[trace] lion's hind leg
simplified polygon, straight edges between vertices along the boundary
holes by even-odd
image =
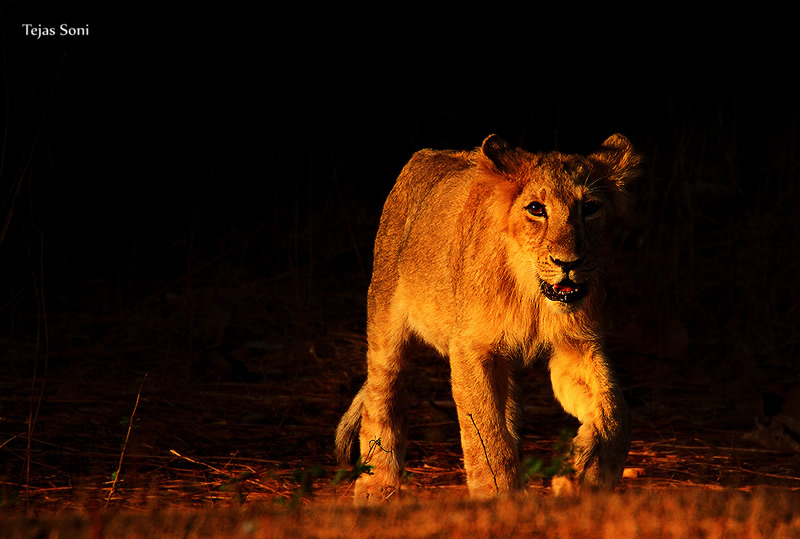
[[[407,426],[408,394],[400,370],[387,368],[385,360],[372,357],[368,360],[369,366],[368,380],[361,392],[363,396],[360,437],[360,463],[365,471],[356,482],[355,499],[356,504],[374,503],[388,500],[396,496],[400,486],[400,477],[405,455],[407,440]]]
[[[400,485],[400,476],[406,452],[409,396],[404,379],[408,334],[403,314],[392,309],[392,301],[377,301],[375,291],[378,287],[373,279],[369,304],[367,362],[368,374],[366,382],[356,398],[360,405],[360,429],[359,436],[360,464],[363,471],[355,483],[355,504],[374,503],[396,498]],[[351,406],[351,419],[355,422],[356,412]]]

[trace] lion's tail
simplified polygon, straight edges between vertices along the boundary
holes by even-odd
[[[355,464],[360,455],[359,440],[363,403],[366,390],[366,383],[357,394],[348,410],[343,416],[338,425],[336,430],[335,451],[336,458],[340,465],[346,466]]]

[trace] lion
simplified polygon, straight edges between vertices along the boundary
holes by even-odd
[[[452,396],[456,405],[469,496],[486,497],[523,488],[517,428],[519,391],[513,374],[542,355],[547,359],[554,394],[567,412],[582,423],[574,440],[568,488],[613,488],[620,480],[630,444],[630,423],[627,405],[604,352],[601,273],[608,261],[610,229],[628,212],[627,184],[636,177],[640,159],[625,136],[614,134],[589,156],[557,153],[530,153],[491,135],[473,152],[422,150],[414,154],[400,174],[385,203],[375,243],[373,276],[368,290],[367,343],[368,378],[336,428],[336,454],[342,464],[362,461],[355,487],[355,504],[377,503],[397,496],[407,443],[408,392],[403,375],[411,368],[407,356],[409,342],[422,341],[450,360]]]

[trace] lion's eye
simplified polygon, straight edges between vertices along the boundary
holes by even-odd
[[[537,202],[533,202],[524,208],[531,214],[536,217],[545,217],[546,215],[545,208],[543,204]]]
[[[584,217],[588,217],[596,213],[600,210],[600,204],[595,201],[590,200],[583,203],[582,213]]]

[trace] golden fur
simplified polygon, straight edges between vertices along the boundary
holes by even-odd
[[[593,154],[585,156],[556,153],[530,154],[491,135],[473,152],[423,150],[416,153],[402,171],[385,204],[375,244],[374,269],[368,297],[368,379],[337,427],[337,453],[341,462],[353,461],[357,450],[372,472],[360,475],[355,488],[356,504],[390,499],[397,491],[406,448],[407,396],[403,374],[409,368],[405,348],[412,337],[428,344],[450,360],[453,396],[457,407],[468,487],[472,495],[489,495],[522,487],[515,419],[517,415],[513,375],[515,363],[547,352],[554,393],[565,409],[583,423],[574,441],[574,483],[610,488],[620,480],[629,445],[628,408],[604,355],[599,304],[604,294],[598,280],[610,224],[626,212],[625,184],[634,176],[639,160],[625,136],[613,135]]]

